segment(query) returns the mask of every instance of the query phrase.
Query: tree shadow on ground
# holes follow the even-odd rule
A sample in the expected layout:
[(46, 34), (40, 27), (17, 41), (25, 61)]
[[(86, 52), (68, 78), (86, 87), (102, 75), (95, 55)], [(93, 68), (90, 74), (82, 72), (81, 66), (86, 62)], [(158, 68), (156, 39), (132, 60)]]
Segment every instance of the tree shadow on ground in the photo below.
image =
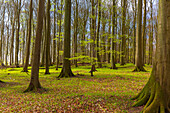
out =
[(15, 82), (2, 82), (4, 83), (0, 82), (0, 87), (9, 87), (13, 86), (22, 85), (21, 83)]

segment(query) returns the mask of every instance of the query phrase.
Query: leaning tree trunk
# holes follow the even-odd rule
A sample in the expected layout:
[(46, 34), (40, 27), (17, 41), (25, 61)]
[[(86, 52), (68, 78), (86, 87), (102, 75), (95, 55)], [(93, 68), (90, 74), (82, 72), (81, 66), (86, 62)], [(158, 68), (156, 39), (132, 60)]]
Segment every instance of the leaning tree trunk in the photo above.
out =
[(40, 54), (41, 42), (42, 34), (43, 22), (44, 10), (41, 9), (44, 9), (44, 4), (45, 0), (39, 0), (38, 18), (36, 19), (38, 19), (37, 22), (36, 36), (35, 43), (35, 47), (33, 57), (32, 67), (31, 74), (31, 80), (29, 86), (24, 92), (26, 92), (34, 90), (38, 91), (38, 89), (42, 89), (42, 88), (39, 81), (39, 70), (40, 58)]
[(70, 43), (71, 27), (71, 0), (65, 0), (65, 11), (64, 26), (64, 52), (63, 65), (62, 70), (59, 76), (58, 77), (58, 78), (65, 77), (70, 77), (74, 76), (74, 75), (71, 70), (71, 66), (69, 58), (70, 58)]
[(149, 80), (145, 86), (139, 94), (135, 97), (132, 99), (137, 99), (137, 102), (132, 106), (139, 106), (145, 104), (145, 106), (143, 110), (144, 113), (169, 113), (170, 111), (170, 75), (169, 77), (170, 71), (170, 6), (170, 1), (164, 0), (160, 0), (159, 3), (159, 13), (158, 22), (159, 20), (158, 29), (158, 37), (157, 42), (156, 57), (151, 75)]
[(142, 20), (142, 0), (138, 0), (138, 9), (137, 22), (136, 37), (136, 58), (135, 65), (136, 65), (134, 70), (132, 71), (136, 72), (137, 71), (138, 72), (143, 71), (147, 71), (143, 68), (142, 59), (142, 32), (141, 28)]

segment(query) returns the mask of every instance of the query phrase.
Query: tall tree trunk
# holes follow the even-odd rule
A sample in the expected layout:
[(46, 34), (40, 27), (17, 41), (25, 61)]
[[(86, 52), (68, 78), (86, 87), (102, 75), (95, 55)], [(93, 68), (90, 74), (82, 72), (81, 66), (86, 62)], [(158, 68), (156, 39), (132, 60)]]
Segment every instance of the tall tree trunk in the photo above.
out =
[(50, 9), (51, 5), (50, 0), (48, 0), (47, 5), (47, 11), (46, 9), (47, 13), (47, 22), (46, 33), (47, 31), (46, 36), (47, 34), (46, 39), (46, 67), (45, 74), (50, 74), (49, 69), (49, 65), (50, 61), (49, 63), (50, 59), (50, 38), (51, 40), (50, 35)]
[(10, 52), (10, 65), (14, 64), (13, 63), (13, 55), (14, 41), (14, 36), (15, 28), (14, 30), (15, 24), (15, 15), (16, 15), (14, 11), (14, 15), (12, 23), (12, 32), (11, 39)]
[(42, 88), (39, 81), (39, 72), (40, 56), (41, 40), (42, 35), (43, 21), (44, 9), (43, 11), (44, 7), (44, 4), (45, 0), (39, 0), (38, 16), (36, 33), (35, 46), (35, 48), (33, 56), (32, 68), (31, 73), (31, 79), (30, 83), (28, 87), (24, 92), (26, 92), (34, 90), (38, 91), (39, 89), (43, 89)]
[(92, 5), (91, 9), (92, 17), (91, 24), (92, 22), (91, 29), (91, 39), (93, 40), (92, 45), (92, 65), (91, 69), (90, 73), (91, 71), (91, 76), (93, 76), (93, 72), (96, 71), (95, 64), (95, 38), (96, 34), (95, 29), (95, 21), (96, 23), (95, 18), (96, 20), (95, 13), (95, 7), (94, 0), (91, 0), (91, 7)]
[(134, 0), (135, 4), (134, 2), (135, 5), (131, 6), (133, 7), (134, 16), (133, 25), (133, 62), (135, 65), (135, 60), (136, 46), (136, 26), (135, 28), (136, 24), (136, 0)]
[(137, 72), (142, 71), (147, 71), (143, 68), (142, 59), (142, 49), (143, 51), (142, 44), (142, 33), (141, 29), (142, 19), (142, 0), (138, 0), (138, 9), (137, 22), (136, 37), (136, 54), (135, 69), (132, 71), (136, 72), (137, 70)]
[(21, 0), (19, 0), (19, 4), (17, 0), (17, 3), (18, 8), (17, 11), (17, 21), (18, 27), (16, 32), (16, 36), (15, 49), (15, 65), (18, 69), (19, 65), (18, 57), (19, 51), (19, 39), (20, 25), (20, 19), (21, 5)]
[(105, 63), (106, 61), (106, 42), (105, 44), (106, 38), (105, 39), (106, 35), (104, 34), (106, 34), (105, 30), (106, 24), (106, 19), (105, 21), (106, 16), (105, 15), (105, 11), (102, 11), (102, 62)]
[[(43, 42), (42, 53), (41, 51), (42, 56), (41, 61), (41, 65), (39, 66), (43, 67), (44, 66), (45, 56), (45, 52), (46, 48), (45, 50), (46, 46), (46, 35), (47, 37), (46, 32), (46, 15), (44, 15), (44, 19), (43, 17), (44, 21), (43, 32), (43, 39), (44, 37), (42, 44)], [(45, 11), (44, 13), (45, 14)]]
[(0, 47), (0, 62), (3, 62), (3, 53), (2, 55), (3, 48), (2, 48), (4, 36), (4, 26), (5, 12), (5, 4), (3, 8), (3, 13), (1, 23), (1, 34)]
[(102, 68), (101, 59), (100, 60), (99, 49), (99, 40), (100, 26), (101, 12), (101, 0), (98, 0), (98, 23), (97, 28), (96, 39), (96, 43), (97, 51), (96, 52), (97, 56), (97, 60), (98, 68)]
[(107, 60), (109, 64), (110, 62), (110, 58), (111, 54), (110, 50), (110, 46), (111, 42), (110, 44), (111, 40), (111, 37), (110, 39), (111, 33), (111, 18), (112, 12), (111, 14), (112, 10), (111, 9), (113, 8), (109, 8), (109, 25), (108, 34), (107, 47), (107, 58), (108, 56)]
[(145, 40), (146, 34), (146, 0), (144, 0), (144, 11), (143, 24), (143, 28), (142, 32), (143, 30), (142, 39), (142, 65), (146, 64), (144, 62), (145, 56), (145, 52), (146, 40), (145, 42), (146, 38)]
[(125, 64), (125, 47), (126, 43), (125, 45), (126, 41), (125, 31), (125, 27), (126, 13), (126, 0), (123, 0), (123, 12), (122, 25), (122, 38), (121, 51), (121, 60), (120, 64), (123, 65)]
[(54, 26), (53, 39), (53, 64), (57, 63), (56, 62), (56, 0), (54, 0)]
[[(78, 31), (78, 0), (76, 0), (76, 9), (75, 13), (76, 11), (75, 16), (75, 20), (74, 18), (75, 22), (74, 21), (75, 25), (74, 28), (75, 26), (74, 40), (74, 57), (77, 57), (77, 37), (78, 33), (77, 35)], [(74, 64), (77, 68), (78, 67), (77, 63), (77, 59), (74, 60)]]
[(26, 47), (26, 51), (25, 62), (23, 69), (23, 72), (28, 72), (29, 58), (30, 53), (30, 49), (31, 35), (31, 30), (32, 16), (33, 11), (32, 4), (32, 0), (30, 0), (30, 9), (29, 16), (29, 20), (28, 27), (29, 25), (28, 29), (29, 28), (28, 38)]
[(63, 77), (70, 77), (74, 76), (74, 75), (71, 70), (71, 66), (69, 58), (70, 58), (70, 49), (71, 51), (70, 46), (70, 40), (71, 36), (70, 38), (71, 30), (71, 0), (65, 0), (65, 11), (64, 26), (64, 52), (63, 61), (63, 65), (62, 70), (59, 76), (58, 77), (58, 78)]
[(111, 69), (117, 69), (115, 63), (115, 57), (114, 59), (115, 52), (114, 54), (115, 50), (115, 41), (114, 43), (115, 35), (115, 23), (116, 11), (116, 7), (115, 9), (116, 5), (115, 0), (113, 0), (113, 9), (112, 13), (113, 11), (112, 18), (112, 32), (111, 45)]
[(170, 78), (169, 74), (170, 72), (170, 18), (169, 20), (170, 14), (170, 10), (169, 5), (170, 7), (170, 1), (164, 0), (160, 0), (159, 3), (159, 13), (158, 22), (159, 20), (158, 27), (158, 35), (156, 53), (156, 59), (155, 59), (151, 75), (149, 80), (145, 86), (139, 94), (135, 97), (132, 99), (137, 99), (137, 102), (132, 106), (139, 106), (145, 104), (145, 106), (143, 110), (143, 113), (169, 113), (170, 111), (170, 82), (169, 84)]
[[(59, 15), (59, 32), (58, 30), (59, 35), (57, 41), (57, 59), (56, 66), (56, 70), (58, 70), (58, 68), (60, 60), (60, 49), (63, 48), (59, 46), (61, 46), (60, 41), (61, 36), (62, 36), (61, 32), (62, 28), (62, 11), (63, 13), (62, 9), (63, 11), (63, 6), (61, 3), (61, 7), (60, 5), (61, 9), (60, 9), (61, 13)], [(63, 3), (63, 0), (62, 0), (59, 2)]]

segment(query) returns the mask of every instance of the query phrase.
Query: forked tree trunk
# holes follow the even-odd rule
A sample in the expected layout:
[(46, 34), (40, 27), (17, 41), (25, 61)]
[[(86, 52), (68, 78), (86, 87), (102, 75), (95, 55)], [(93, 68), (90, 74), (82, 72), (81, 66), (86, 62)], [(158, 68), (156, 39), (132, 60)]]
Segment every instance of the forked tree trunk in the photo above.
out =
[(132, 106), (139, 106), (145, 104), (145, 106), (143, 110), (143, 113), (169, 113), (170, 111), (170, 75), (169, 77), (170, 71), (170, 6), (170, 1), (165, 0), (161, 0), (159, 1), (159, 5), (158, 30), (158, 37), (157, 42), (156, 57), (151, 75), (149, 80), (145, 86), (139, 94), (136, 97), (132, 98), (137, 100), (137, 102)]
[(69, 58), (70, 58), (70, 49), (71, 51), (70, 46), (70, 40), (71, 36), (70, 38), (71, 30), (71, 0), (65, 0), (65, 11), (64, 26), (64, 52), (63, 61), (63, 65), (62, 70), (59, 76), (58, 77), (58, 78), (65, 77), (70, 77), (74, 76), (74, 75), (71, 70), (71, 66)]
[(39, 70), (40, 58), (40, 54), (41, 42), (42, 34), (43, 22), (44, 10), (41, 9), (44, 9), (44, 4), (45, 0), (39, 0), (38, 18), (36, 19), (38, 19), (37, 22), (36, 36), (35, 43), (35, 47), (33, 57), (32, 67), (31, 74), (31, 79), (30, 83), (28, 87), (24, 92), (32, 91), (33, 90), (38, 91), (39, 89), (43, 89), (42, 88), (39, 81)]

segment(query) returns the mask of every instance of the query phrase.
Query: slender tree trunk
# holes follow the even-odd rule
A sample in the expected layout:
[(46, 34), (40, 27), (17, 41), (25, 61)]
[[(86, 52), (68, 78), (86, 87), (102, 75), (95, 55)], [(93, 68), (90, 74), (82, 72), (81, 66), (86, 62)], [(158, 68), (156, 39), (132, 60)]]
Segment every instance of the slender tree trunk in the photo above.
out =
[(138, 9), (137, 22), (136, 37), (136, 59), (135, 64), (136, 66), (134, 70), (132, 71), (136, 72), (137, 70), (137, 72), (142, 71), (147, 71), (143, 68), (142, 59), (142, 49), (143, 51), (142, 44), (142, 33), (141, 29), (142, 19), (142, 0), (138, 0)]
[(108, 34), (107, 47), (107, 54), (108, 60), (107, 58), (108, 62), (109, 64), (110, 62), (110, 58), (111, 54), (110, 49), (111, 42), (110, 44), (111, 40), (111, 37), (110, 39), (111, 33), (111, 17), (112, 13), (110, 12), (112, 12), (110, 7), (109, 11), (109, 15), (110, 13), (109, 18), (109, 27), (108, 32), (109, 36)]
[(105, 41), (107, 41), (105, 39), (106, 35), (104, 34), (106, 34), (105, 30), (106, 24), (106, 19), (105, 21), (106, 16), (105, 15), (105, 11), (102, 11), (102, 62), (105, 63), (106, 61), (106, 45)]
[(45, 74), (50, 74), (49, 69), (50, 53), (50, 38), (51, 40), (50, 35), (50, 6), (51, 8), (50, 0), (48, 0), (47, 5), (47, 11), (46, 9), (47, 13), (47, 22), (46, 33), (47, 31), (46, 36), (47, 34), (46, 39), (46, 67)]
[[(77, 37), (78, 33), (77, 35), (78, 31), (78, 0), (76, 0), (76, 7), (75, 20), (75, 31), (74, 36), (75, 34), (74, 39), (74, 57), (77, 57)], [(77, 68), (78, 67), (77, 63), (77, 59), (74, 60), (74, 64)]]
[[(18, 26), (16, 34), (16, 38), (15, 47), (15, 65), (18, 69), (19, 65), (18, 57), (19, 51), (19, 39), (20, 25), (20, 18), (21, 4), (21, 0), (20, 0), (18, 5), (17, 14), (17, 22)], [(18, 2), (18, 1), (17, 0), (17, 2)]]
[(146, 44), (145, 40), (146, 34), (146, 0), (144, 0), (144, 13), (143, 22), (144, 20), (143, 24), (143, 28), (142, 32), (143, 30), (142, 39), (142, 65), (146, 64), (144, 62), (145, 56), (144, 58), (145, 54), (145, 48)]
[(44, 2), (46, 1), (42, 0), (39, 0), (38, 16), (36, 33), (35, 46), (35, 48), (33, 56), (32, 68), (31, 73), (31, 79), (30, 83), (28, 87), (24, 92), (26, 92), (34, 90), (39, 91), (39, 89), (43, 89), (42, 88), (39, 81), (39, 72), (40, 56), (41, 40), (42, 35), (43, 21), (44, 10), (41, 9), (44, 9)]
[(120, 64), (123, 65), (125, 64), (125, 47), (126, 43), (125, 45), (126, 41), (125, 32), (125, 27), (126, 13), (126, 0), (123, 0), (123, 12), (122, 25), (122, 38), (121, 51), (121, 60)]
[(3, 13), (1, 23), (1, 34), (0, 47), (0, 62), (3, 62), (3, 53), (2, 55), (3, 47), (2, 49), (4, 35), (4, 26), (5, 12), (5, 5), (3, 8)]
[[(44, 65), (45, 58), (46, 44), (46, 35), (47, 37), (46, 32), (46, 15), (44, 15), (44, 20), (43, 33), (44, 33), (43, 38), (44, 38), (43, 41), (43, 49), (41, 53), (42, 53), (41, 63), (41, 67), (45, 66)], [(44, 11), (44, 13), (45, 13), (45, 12)]]
[[(60, 61), (60, 51), (61, 47), (60, 49), (61, 44), (60, 43), (60, 39), (62, 35), (61, 36), (62, 24), (62, 14), (63, 10), (62, 12), (63, 7), (61, 3), (61, 10), (60, 8), (61, 14), (59, 14), (59, 32), (58, 30), (59, 36), (57, 40), (57, 59), (56, 66), (56, 70), (58, 70), (58, 68)], [(59, 1), (62, 3), (63, 1), (64, 0)]]
[(134, 1), (135, 3), (134, 2), (135, 6), (133, 8), (134, 15), (133, 28), (133, 32), (134, 30), (133, 35), (133, 62), (135, 65), (135, 60), (136, 46), (136, 26), (135, 28), (136, 24), (136, 0)]
[(28, 29), (29, 28), (28, 38), (26, 48), (26, 52), (25, 63), (23, 68), (23, 72), (28, 72), (29, 58), (30, 53), (30, 49), (31, 35), (31, 30), (32, 16), (33, 11), (32, 4), (32, 0), (30, 0), (30, 7), (29, 20), (28, 27), (29, 25)]
[(113, 11), (112, 18), (112, 32), (111, 45), (111, 69), (117, 69), (117, 68), (115, 64), (115, 57), (114, 59), (115, 52), (114, 54), (115, 50), (115, 41), (114, 43), (115, 35), (115, 23), (116, 11), (116, 7), (115, 9), (116, 5), (115, 0), (113, 0), (113, 9), (112, 13)]
[(95, 38), (96, 34), (95, 29), (95, 24), (96, 20), (95, 22), (96, 16), (94, 19), (95, 13), (95, 9), (94, 0), (91, 0), (91, 7), (92, 5), (91, 9), (92, 7), (91, 12), (93, 17), (91, 22), (92, 22), (91, 28), (92, 26), (91, 31), (91, 39), (93, 40), (92, 45), (92, 65), (91, 70), (90, 73), (91, 71), (91, 76), (93, 76), (93, 72), (96, 71), (95, 64)]
[(56, 0), (54, 0), (54, 27), (53, 40), (53, 64), (57, 63), (56, 62)]
[(12, 23), (12, 32), (11, 39), (10, 52), (10, 65), (14, 64), (13, 63), (13, 55), (14, 41), (14, 36), (15, 28), (14, 30), (15, 24), (15, 12), (14, 15)]
[(59, 76), (58, 77), (58, 78), (63, 77), (69, 77), (76, 76), (72, 73), (71, 69), (71, 66), (69, 58), (70, 58), (70, 49), (71, 51), (70, 46), (70, 40), (71, 36), (70, 38), (71, 30), (71, 0), (65, 0), (65, 11), (64, 26), (64, 52), (63, 63), (63, 67), (61, 72)]
[(100, 26), (101, 12), (101, 0), (98, 0), (98, 21), (97, 30), (96, 37), (96, 41), (97, 53), (96, 51), (97, 56), (97, 60), (98, 68), (102, 68), (101, 59), (100, 60), (99, 49), (99, 40)]

